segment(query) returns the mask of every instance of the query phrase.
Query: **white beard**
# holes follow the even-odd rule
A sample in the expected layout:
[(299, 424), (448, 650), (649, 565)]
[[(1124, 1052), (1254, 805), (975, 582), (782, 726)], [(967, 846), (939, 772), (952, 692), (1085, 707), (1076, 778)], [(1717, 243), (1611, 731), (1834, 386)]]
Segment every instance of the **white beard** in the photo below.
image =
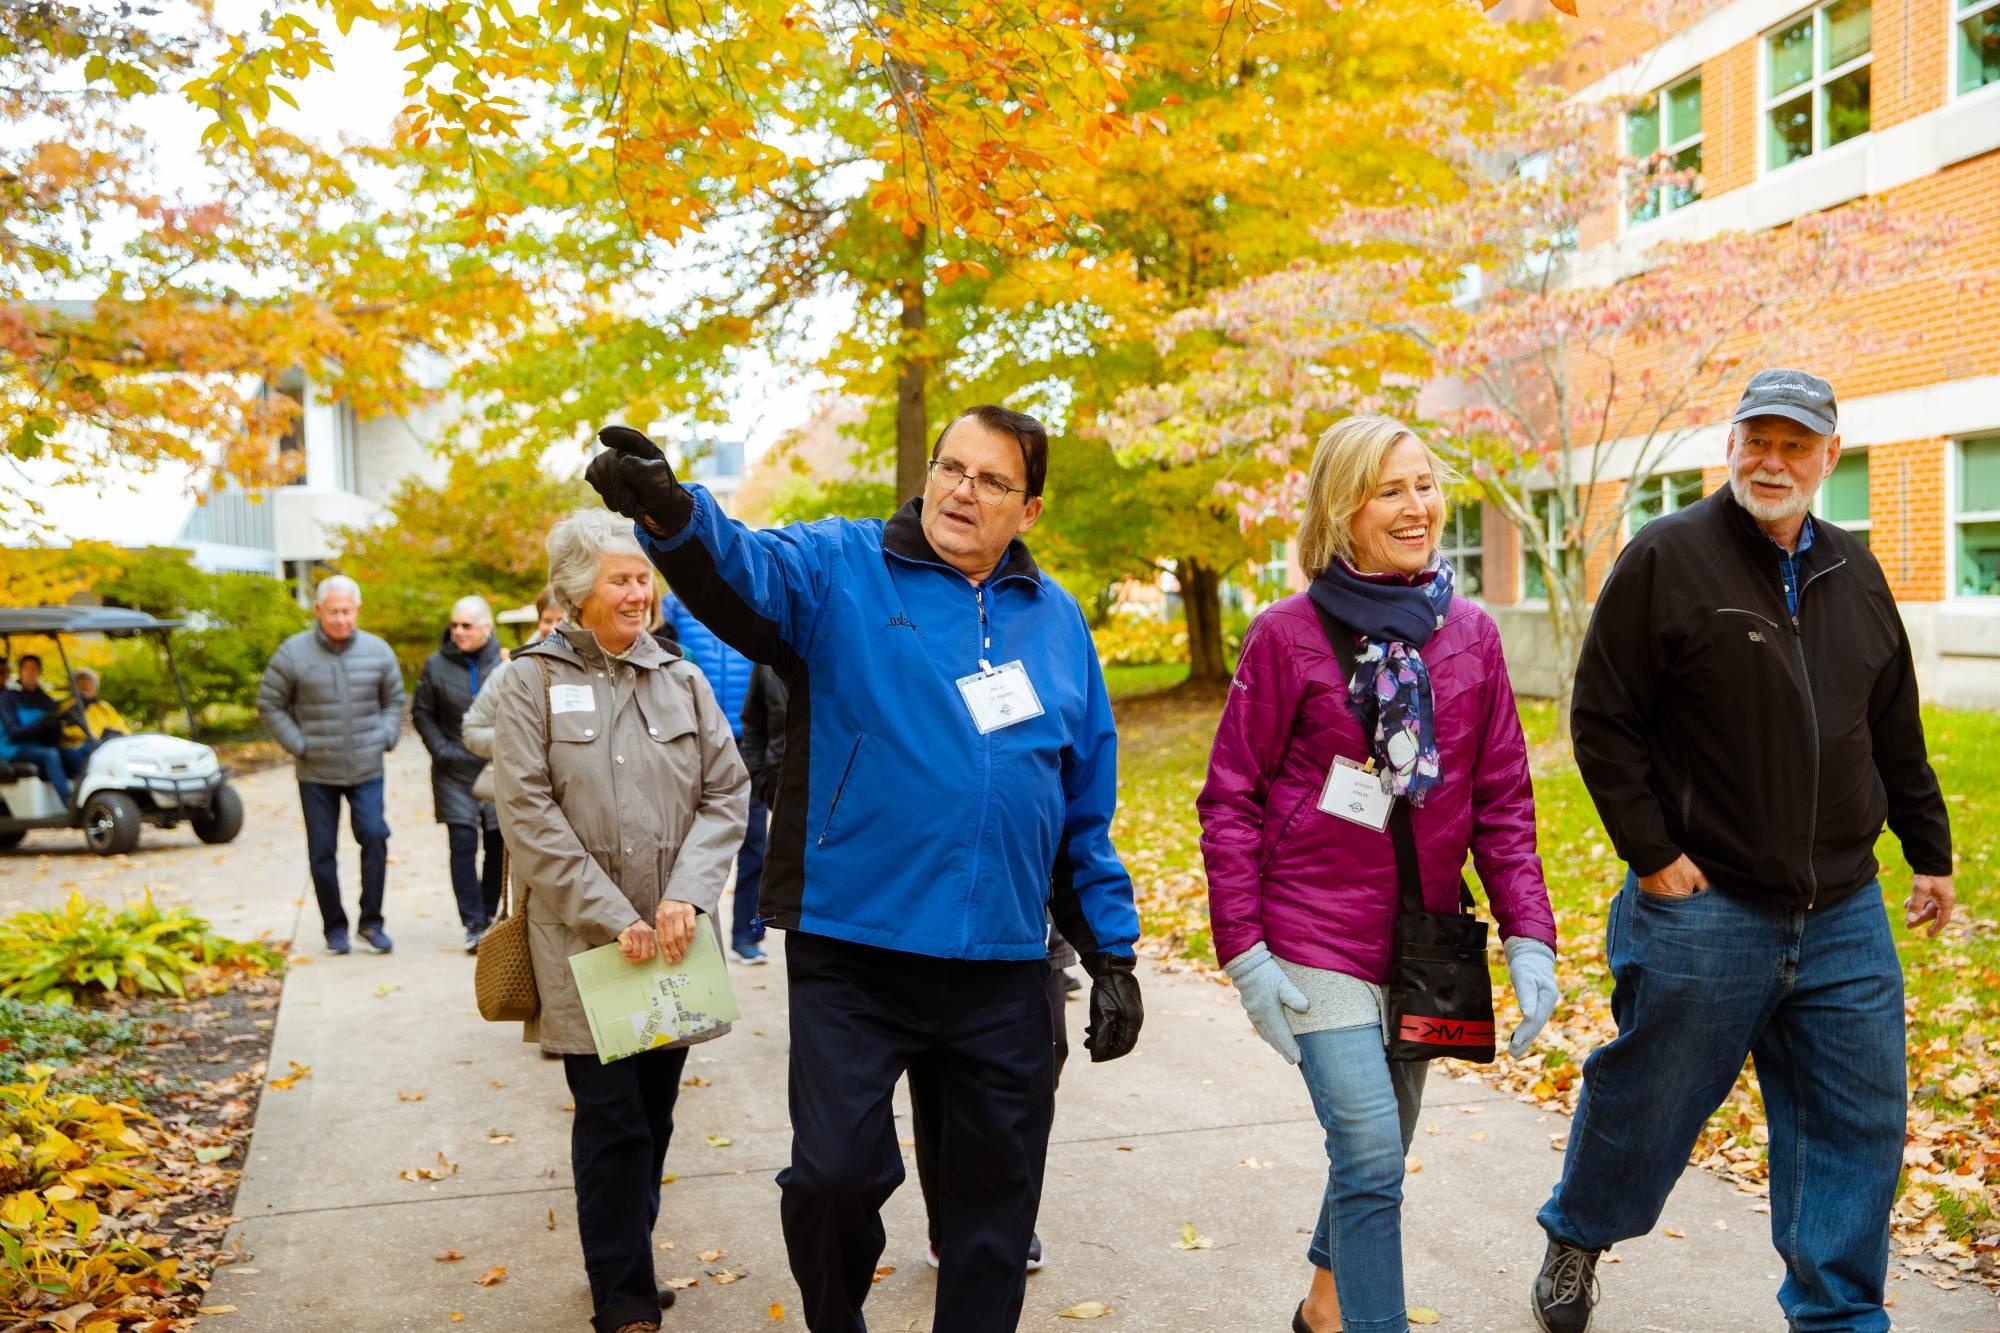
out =
[(1757, 521), (1769, 523), (1785, 522), (1805, 514), (1809, 509), (1817, 487), (1801, 487), (1794, 481), (1791, 493), (1778, 501), (1767, 501), (1758, 498), (1750, 486), (1755, 474), (1747, 481), (1732, 473), (1730, 483), (1733, 498)]

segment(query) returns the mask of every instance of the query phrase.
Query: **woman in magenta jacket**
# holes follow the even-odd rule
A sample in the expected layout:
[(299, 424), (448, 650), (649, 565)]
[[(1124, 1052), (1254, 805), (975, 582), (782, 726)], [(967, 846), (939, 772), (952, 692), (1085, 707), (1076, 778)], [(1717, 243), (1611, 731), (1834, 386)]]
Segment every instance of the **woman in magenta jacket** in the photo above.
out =
[[(1321, 811), (1319, 801), (1336, 757), (1375, 765), (1386, 791), (1410, 805), (1427, 910), (1453, 912), (1468, 851), (1498, 920), (1523, 1021), (1510, 1046), (1520, 1056), (1555, 1007), (1554, 925), (1539, 859), (1527, 753), (1494, 621), (1453, 591), (1453, 567), (1437, 553), (1451, 474), (1408, 427), (1384, 417), (1350, 417), (1327, 431), (1315, 450), (1297, 548), (1311, 588), (1268, 607), (1251, 625), (1214, 744), (1199, 809), (1215, 946), (1258, 1033), (1303, 1074), (1325, 1132), (1331, 1168), (1310, 1251), (1312, 1283), (1293, 1320), (1294, 1333), (1406, 1333), (1400, 1225), (1404, 1161), (1420, 1103), (1426, 1064), (1387, 1060), (1381, 1011), (1399, 884), (1390, 833)], [(1314, 605), (1357, 634), (1355, 678), (1344, 680)]]

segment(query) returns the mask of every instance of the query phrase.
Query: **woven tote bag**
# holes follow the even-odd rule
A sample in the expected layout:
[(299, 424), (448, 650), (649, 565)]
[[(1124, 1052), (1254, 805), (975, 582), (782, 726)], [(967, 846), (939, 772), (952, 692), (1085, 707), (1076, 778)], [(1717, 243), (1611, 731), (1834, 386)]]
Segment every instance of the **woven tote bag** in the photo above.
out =
[[(496, 1022), (526, 1022), (539, 1013), (539, 995), (532, 966), (525, 908), (529, 885), (519, 884), (519, 904), (514, 903), (516, 887), (511, 877), (511, 859), (503, 852), (503, 900), (501, 914), (480, 939), (475, 970), (475, 991), (478, 1008), (484, 1020)], [(534, 659), (542, 673), (544, 706), (547, 711), (548, 668), (539, 658)]]

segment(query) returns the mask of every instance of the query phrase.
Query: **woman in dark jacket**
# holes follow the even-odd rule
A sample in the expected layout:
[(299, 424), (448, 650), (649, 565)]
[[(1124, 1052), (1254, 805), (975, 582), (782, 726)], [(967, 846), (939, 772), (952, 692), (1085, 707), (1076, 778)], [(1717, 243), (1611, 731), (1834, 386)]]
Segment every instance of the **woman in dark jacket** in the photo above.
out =
[[(1407, 1333), (1400, 1224), (1404, 1162), (1420, 1103), (1426, 1065), (1387, 1059), (1382, 1003), (1398, 901), (1398, 871), (1386, 817), (1393, 799), (1409, 803), (1423, 896), (1429, 912), (1455, 911), (1468, 853), (1499, 924), (1522, 1019), (1511, 1045), (1520, 1057), (1555, 1006), (1554, 925), (1538, 854), (1527, 755), (1494, 621), (1452, 591), (1453, 567), (1438, 554), (1449, 474), (1408, 427), (1384, 417), (1350, 417), (1325, 433), (1312, 462), (1297, 549), (1312, 587), (1265, 610), (1250, 627), (1198, 801), (1215, 947), (1258, 1034), (1302, 1071), (1327, 1140), (1329, 1177), (1308, 1257), (1313, 1269), (1308, 1295), (1293, 1318), (1294, 1333)], [(1364, 824), (1324, 796), (1337, 763), (1380, 773), (1378, 813)], [(1356, 637), (1351, 680), (1330, 647), (1318, 610)]]
[[(473, 783), (488, 762), (465, 747), (461, 732), (463, 719), (482, 685), (502, 664), (500, 649), (493, 635), (493, 613), (484, 598), (469, 595), (455, 603), (439, 650), (425, 661), (411, 706), (413, 723), (432, 758), (432, 781), (436, 820), (447, 826), (452, 880), (468, 952), (474, 952), (498, 905), (502, 890), (503, 846), (495, 807), (473, 795)], [(485, 857), (483, 873), (476, 859), (483, 839)]]

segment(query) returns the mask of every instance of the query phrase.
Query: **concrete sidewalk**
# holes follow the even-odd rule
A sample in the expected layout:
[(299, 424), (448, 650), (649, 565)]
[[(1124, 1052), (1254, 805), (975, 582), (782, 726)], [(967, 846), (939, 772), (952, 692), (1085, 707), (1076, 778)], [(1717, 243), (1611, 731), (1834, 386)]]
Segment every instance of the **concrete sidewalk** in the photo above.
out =
[[(303, 962), (287, 980), (270, 1067), (281, 1075), (294, 1060), (312, 1071), (292, 1089), (265, 1093), (236, 1210), (249, 1263), (220, 1273), (209, 1302), (238, 1307), (202, 1325), (267, 1333), (395, 1333), (401, 1329), (584, 1330), (589, 1311), (570, 1189), (568, 1095), (559, 1066), (477, 1016), (445, 873), (443, 831), (432, 823), (420, 747), (407, 743), (390, 760), (390, 816), (396, 832), (387, 916), (397, 953), (324, 957), (304, 881), (304, 843), (288, 768), (243, 782), (257, 825), (232, 849), (154, 846), (115, 866), (20, 854), (0, 862), (0, 902), (55, 894), (68, 878), (105, 897), (157, 880), (235, 931), (298, 920)], [(1071, 1328), (1055, 1312), (1090, 1299), (1113, 1307), (1096, 1330), (1286, 1330), (1307, 1275), (1304, 1253), (1326, 1170), (1320, 1139), (1300, 1078), (1254, 1037), (1230, 990), (1197, 979), (1148, 974), (1148, 1021), (1139, 1050), (1125, 1061), (1093, 1067), (1081, 1051), (1084, 1006), (1069, 1006), (1076, 1053), (1061, 1092), (1041, 1226), (1050, 1265), (1030, 1280), (1022, 1328)], [(698, 1278), (666, 1319), (666, 1329), (739, 1330), (804, 1323), (780, 1238), (775, 1172), (788, 1157), (782, 935), (773, 934), (775, 966), (732, 970), (745, 1016), (731, 1037), (693, 1052), (681, 1101), (658, 1238), (658, 1276)], [(1405, 1216), (1409, 1304), (1438, 1310), (1441, 1329), (1533, 1330), (1525, 1294), (1543, 1245), (1531, 1219), (1561, 1164), (1550, 1142), (1567, 1124), (1469, 1081), (1434, 1079), (1416, 1141)], [(1781, 1272), (1755, 1201), (1713, 1177), (1690, 1172), (1669, 1205), (1660, 1234), (1625, 1245), (1605, 1268), (1600, 1333), (1734, 1333), (1783, 1327), (1773, 1296)], [(922, 1205), (912, 1181), (889, 1202), (886, 1272), (867, 1307), (873, 1330), (929, 1331), (934, 1276), (925, 1264)], [(1973, 1288), (1947, 1293), (1916, 1277), (1894, 1282), (1896, 1327), (1916, 1333), (1992, 1333), (2000, 1324), (1993, 1299)], [(439, 1154), (456, 1168), (441, 1181), (399, 1179), (399, 1172), (438, 1167)], [(1214, 1242), (1206, 1251), (1175, 1248), (1184, 1222)], [(483, 1289), (473, 1279), (499, 1264), (506, 1278)], [(740, 1270), (741, 1279), (724, 1285), (709, 1270)], [(343, 835), (343, 875), (355, 861)]]

